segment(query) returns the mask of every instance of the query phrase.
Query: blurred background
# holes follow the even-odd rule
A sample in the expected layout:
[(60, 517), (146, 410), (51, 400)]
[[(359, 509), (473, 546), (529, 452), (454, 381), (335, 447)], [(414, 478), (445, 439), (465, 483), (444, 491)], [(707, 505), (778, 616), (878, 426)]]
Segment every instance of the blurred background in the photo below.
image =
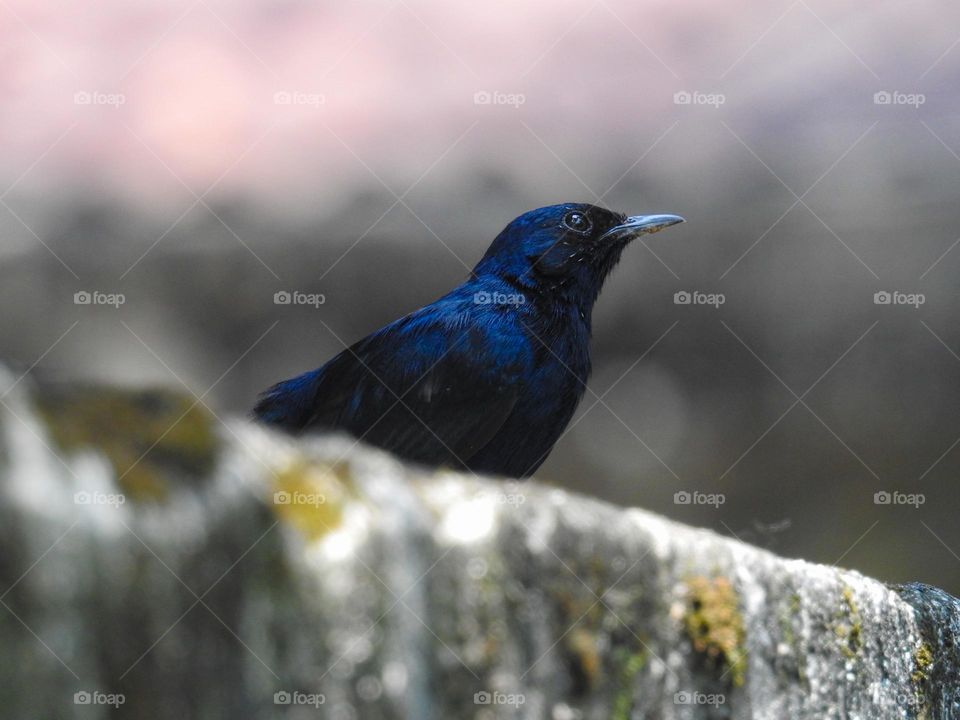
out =
[[(244, 414), (267, 384), (314, 367), (375, 328), (430, 301), (461, 281), (502, 226), (526, 209), (566, 201), (593, 201), (629, 213), (678, 212), (689, 223), (631, 246), (595, 308), (594, 377), (577, 419), (539, 474), (540, 479), (622, 504), (640, 506), (793, 556), (857, 569), (890, 582), (921, 580), (960, 594), (960, 337), (957, 274), (960, 269), (960, 5), (944, 2), (894, 3), (644, 1), (447, 3), (434, 0), (319, 2), (248, 0), (109, 0), (91, 5), (1, 0), (0, 25), (0, 354), (5, 363), (59, 377), (184, 387), (225, 413)], [(277, 304), (276, 292), (319, 296), (310, 304)]]

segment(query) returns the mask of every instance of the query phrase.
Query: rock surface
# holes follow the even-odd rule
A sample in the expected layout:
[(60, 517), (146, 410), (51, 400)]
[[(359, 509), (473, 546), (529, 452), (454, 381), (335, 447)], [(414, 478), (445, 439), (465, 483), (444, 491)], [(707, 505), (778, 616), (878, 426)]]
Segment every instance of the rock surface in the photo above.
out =
[(620, 509), (531, 482), (519, 484), (412, 468), (342, 437), (295, 442), (237, 421), (223, 422), (198, 401), (161, 391), (129, 392), (100, 388), (36, 386), (3, 373), (0, 384), (0, 706), (9, 718), (322, 718), (347, 719), (543, 718), (547, 719), (706, 718), (960, 718), (958, 601), (939, 590), (917, 585), (893, 589), (854, 572), (795, 561), (637, 510)]

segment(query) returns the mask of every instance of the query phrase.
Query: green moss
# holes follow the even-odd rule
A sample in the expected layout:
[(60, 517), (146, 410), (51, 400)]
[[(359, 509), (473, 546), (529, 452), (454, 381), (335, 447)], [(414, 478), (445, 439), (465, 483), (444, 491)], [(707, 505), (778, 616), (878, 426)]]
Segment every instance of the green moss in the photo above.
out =
[(723, 576), (713, 578), (697, 576), (687, 580), (687, 608), (683, 618), (686, 630), (695, 651), (700, 654), (710, 663), (723, 668), (724, 675), (729, 674), (733, 685), (738, 687), (744, 685), (746, 669), (745, 630), (742, 615), (739, 609), (738, 596), (730, 581)]
[(215, 464), (219, 446), (212, 415), (193, 398), (164, 389), (133, 391), (103, 386), (77, 386), (69, 388), (43, 387), (35, 401), (38, 412), (55, 443), (66, 452), (89, 448), (101, 452), (114, 468), (120, 490), (132, 501), (160, 501), (167, 497), (170, 482), (183, 478), (198, 480), (209, 476)]
[(788, 615), (782, 615), (780, 618), (780, 625), (783, 642), (793, 649), (796, 641), (796, 637), (793, 628), (792, 617)]
[(784, 640), (792, 645), (794, 638), (793, 624), (795, 619), (800, 613), (802, 600), (799, 594), (794, 592), (790, 594), (784, 612), (781, 613), (780, 620), (781, 629), (784, 635)]
[(634, 698), (636, 677), (645, 666), (647, 661), (647, 656), (645, 650), (633, 653), (623, 649), (615, 658), (618, 669), (617, 677), (619, 686), (615, 696), (611, 713), (611, 720), (629, 720)]
[(845, 657), (853, 659), (859, 653), (863, 646), (862, 629), (862, 618), (855, 600), (852, 588), (845, 586), (841, 594), (844, 606), (837, 624), (834, 629), (837, 636), (841, 643), (841, 651)]
[(802, 601), (801, 596), (795, 592), (790, 594), (790, 599), (789, 610), (792, 616), (796, 616), (800, 613)]
[(800, 595), (794, 592), (787, 598), (786, 607), (779, 613), (779, 622), (783, 643), (792, 650), (792, 655), (786, 667), (791, 668), (795, 671), (796, 679), (803, 682), (806, 676), (805, 666), (806, 654), (801, 646), (801, 640), (797, 637), (794, 627), (800, 614), (802, 601)]
[(299, 459), (276, 472), (274, 479), (273, 494), (269, 500), (272, 508), (277, 517), (295, 527), (310, 540), (319, 540), (342, 524), (344, 506), (347, 499), (350, 479), (346, 466), (342, 464), (333, 465)]

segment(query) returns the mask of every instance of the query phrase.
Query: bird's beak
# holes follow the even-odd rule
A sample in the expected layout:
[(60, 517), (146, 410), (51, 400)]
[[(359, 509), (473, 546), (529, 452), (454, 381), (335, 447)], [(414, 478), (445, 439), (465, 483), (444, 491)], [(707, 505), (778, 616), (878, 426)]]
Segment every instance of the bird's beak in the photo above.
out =
[(627, 217), (625, 221), (609, 230), (601, 236), (601, 240), (613, 237), (622, 238), (654, 233), (668, 227), (686, 221), (681, 216), (668, 214), (661, 214), (657, 215), (639, 215)]

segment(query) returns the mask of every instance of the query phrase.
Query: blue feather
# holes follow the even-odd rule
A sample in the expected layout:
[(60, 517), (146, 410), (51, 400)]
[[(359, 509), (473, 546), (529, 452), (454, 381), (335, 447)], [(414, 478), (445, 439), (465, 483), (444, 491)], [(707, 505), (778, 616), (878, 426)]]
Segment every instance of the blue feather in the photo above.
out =
[(372, 333), (313, 371), (274, 385), (262, 395), (253, 412), (260, 421), (293, 432), (342, 430), (414, 462), (516, 477), (528, 477), (546, 458), (568, 424), (585, 390), (591, 367), (589, 347), (592, 310), (604, 281), (632, 237), (681, 221), (674, 216), (629, 217), (591, 205), (567, 203), (531, 211), (514, 220), (497, 236), (466, 282), (438, 300)]

